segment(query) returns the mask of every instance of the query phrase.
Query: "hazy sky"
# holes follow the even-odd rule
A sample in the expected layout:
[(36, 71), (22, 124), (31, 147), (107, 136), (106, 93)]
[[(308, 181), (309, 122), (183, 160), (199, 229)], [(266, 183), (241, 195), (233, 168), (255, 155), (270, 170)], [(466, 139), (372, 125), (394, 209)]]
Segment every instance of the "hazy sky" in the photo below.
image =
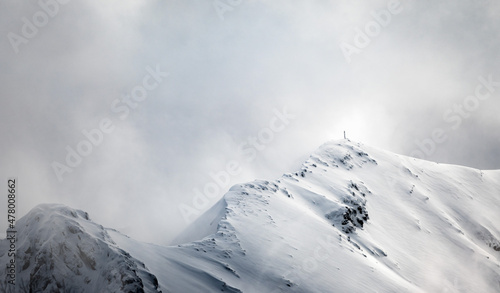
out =
[[(375, 1), (209, 0), (199, 1), (53, 0), (25, 1), (5, 0), (0, 2), (0, 130), (0, 163), (5, 192), (7, 176), (17, 176), (19, 183), (19, 214), (23, 215), (37, 204), (47, 202), (61, 203), (87, 211), (94, 221), (146, 241), (165, 244), (188, 224), (179, 208), (192, 207), (197, 189), (212, 196), (196, 212), (213, 204), (231, 185), (259, 178), (271, 179), (296, 169), (311, 152), (329, 139), (342, 139), (344, 129), (350, 139), (399, 153), (436, 161), (486, 169), (500, 169), (500, 24), (500, 1)], [(6, 200), (1, 200), (0, 207), (5, 212)], [(0, 230), (5, 230), (6, 222), (1, 220)]]

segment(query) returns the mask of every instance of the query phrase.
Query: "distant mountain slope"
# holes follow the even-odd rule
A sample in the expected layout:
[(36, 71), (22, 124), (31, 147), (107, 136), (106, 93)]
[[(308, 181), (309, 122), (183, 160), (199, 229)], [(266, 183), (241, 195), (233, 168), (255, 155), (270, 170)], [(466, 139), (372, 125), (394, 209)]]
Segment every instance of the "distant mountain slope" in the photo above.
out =
[[(104, 245), (103, 251), (111, 250), (113, 256), (133, 263), (124, 267), (125, 275), (135, 270), (146, 292), (156, 292), (154, 276), (158, 279), (160, 291), (167, 292), (500, 292), (500, 171), (486, 171), (413, 159), (344, 140), (330, 142), (320, 147), (303, 165), (301, 169), (273, 181), (260, 180), (235, 186), (210, 210), (177, 238), (192, 242), (166, 247), (142, 243), (113, 230), (105, 230), (87, 220), (82, 211), (76, 216), (86, 239), (99, 239)], [(81, 276), (69, 274), (78, 285), (87, 277), (93, 282), (102, 284), (92, 270), (92, 266), (103, 275), (109, 274), (108, 259), (99, 257), (99, 249), (87, 250), (85, 254), (96, 262), (89, 267), (80, 255)], [(70, 215), (63, 217), (56, 225), (38, 224), (45, 231), (33, 238), (50, 239), (73, 226)], [(66, 281), (62, 258), (52, 255), (43, 262), (53, 261), (59, 269), (49, 270), (43, 275)], [(76, 233), (67, 233), (61, 237), (72, 247), (72, 255), (79, 255)], [(60, 214), (59, 208), (45, 207), (39, 211), (41, 217), (54, 218), (53, 213)], [(38, 265), (39, 260), (30, 255), (30, 268)], [(18, 235), (33, 235), (32, 229), (26, 229)], [(42, 247), (34, 246), (31, 252), (37, 254)], [(119, 289), (119, 281), (112, 285)]]
[[(17, 222), (18, 240), (17, 247), (18, 285), (18, 292), (161, 292), (157, 290), (158, 284), (156, 277), (147, 270), (143, 263), (132, 257), (126, 252), (117, 247), (104, 228), (90, 221), (87, 213), (60, 205), (43, 204), (36, 207)], [(7, 241), (3, 239), (0, 243), (0, 258), (6, 264)]]

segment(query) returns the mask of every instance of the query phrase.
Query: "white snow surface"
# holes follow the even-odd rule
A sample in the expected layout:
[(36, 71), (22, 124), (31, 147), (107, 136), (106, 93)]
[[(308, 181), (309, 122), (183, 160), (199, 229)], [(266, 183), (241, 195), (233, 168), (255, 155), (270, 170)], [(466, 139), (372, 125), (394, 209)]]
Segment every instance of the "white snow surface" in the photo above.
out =
[[(459, 166), (434, 163), (402, 156), (346, 140), (329, 142), (320, 147), (303, 165), (301, 169), (272, 181), (261, 180), (233, 186), (225, 196), (181, 234), (173, 246), (160, 246), (131, 239), (117, 231), (105, 228), (90, 221), (84, 212), (57, 205), (38, 206), (18, 222), (19, 237), (18, 266), (26, 268), (19, 272), (19, 278), (40, 290), (35, 292), (57, 292), (58, 285), (73, 286), (75, 292), (140, 292), (140, 288), (148, 292), (291, 292), (500, 292), (500, 170), (485, 171)], [(6, 261), (7, 240), (0, 240), (0, 260)]]

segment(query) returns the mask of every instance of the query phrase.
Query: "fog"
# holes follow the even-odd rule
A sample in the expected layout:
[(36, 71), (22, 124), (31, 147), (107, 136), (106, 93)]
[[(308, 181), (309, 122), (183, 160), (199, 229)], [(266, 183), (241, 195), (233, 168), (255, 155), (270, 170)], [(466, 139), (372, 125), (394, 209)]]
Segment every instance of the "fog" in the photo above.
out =
[[(0, 161), (5, 190), (8, 176), (18, 177), (18, 215), (23, 215), (37, 204), (49, 202), (62, 203), (88, 212), (94, 221), (142, 240), (162, 244), (167, 243), (193, 219), (216, 202), (232, 185), (259, 178), (272, 179), (298, 168), (304, 159), (321, 144), (331, 139), (342, 139), (345, 130), (349, 139), (398, 153), (444, 163), (458, 164), (481, 169), (499, 169), (500, 59), (500, 4), (495, 1), (254, 1), (250, 0), (182, 1), (68, 1), (43, 0), (30, 2), (7, 0), (0, 3), (0, 58), (1, 118)], [(207, 201), (193, 204), (197, 191), (207, 194)], [(0, 223), (0, 231), (6, 228), (6, 221)], [(6, 209), (5, 200), (0, 202), (0, 209)]]

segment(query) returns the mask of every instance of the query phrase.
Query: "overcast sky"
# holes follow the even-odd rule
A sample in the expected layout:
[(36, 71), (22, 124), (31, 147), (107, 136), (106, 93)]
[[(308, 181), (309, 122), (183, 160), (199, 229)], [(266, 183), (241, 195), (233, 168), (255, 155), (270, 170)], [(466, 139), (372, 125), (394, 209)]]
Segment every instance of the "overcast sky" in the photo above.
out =
[[(0, 2), (0, 134), (0, 167), (5, 193), (7, 176), (18, 177), (19, 216), (38, 204), (48, 202), (62, 203), (88, 212), (94, 221), (142, 240), (163, 244), (169, 241), (188, 224), (180, 208), (193, 207), (194, 189), (215, 193), (194, 214), (215, 203), (231, 185), (259, 178), (272, 179), (296, 169), (305, 158), (321, 144), (331, 139), (342, 139), (344, 129), (350, 139), (398, 153), (446, 163), (459, 164), (482, 169), (500, 169), (500, 1), (384, 1), (198, 0), (159, 1), (95, 0), (25, 1), (5, 0)], [(70, 154), (72, 167), (65, 161), (71, 150), (84, 152), (80, 160)], [(1, 200), (0, 207), (5, 212), (6, 200)], [(2, 220), (0, 229), (5, 231), (6, 221)], [(228, 178), (220, 174), (234, 171)], [(220, 183), (210, 173), (219, 174)]]

